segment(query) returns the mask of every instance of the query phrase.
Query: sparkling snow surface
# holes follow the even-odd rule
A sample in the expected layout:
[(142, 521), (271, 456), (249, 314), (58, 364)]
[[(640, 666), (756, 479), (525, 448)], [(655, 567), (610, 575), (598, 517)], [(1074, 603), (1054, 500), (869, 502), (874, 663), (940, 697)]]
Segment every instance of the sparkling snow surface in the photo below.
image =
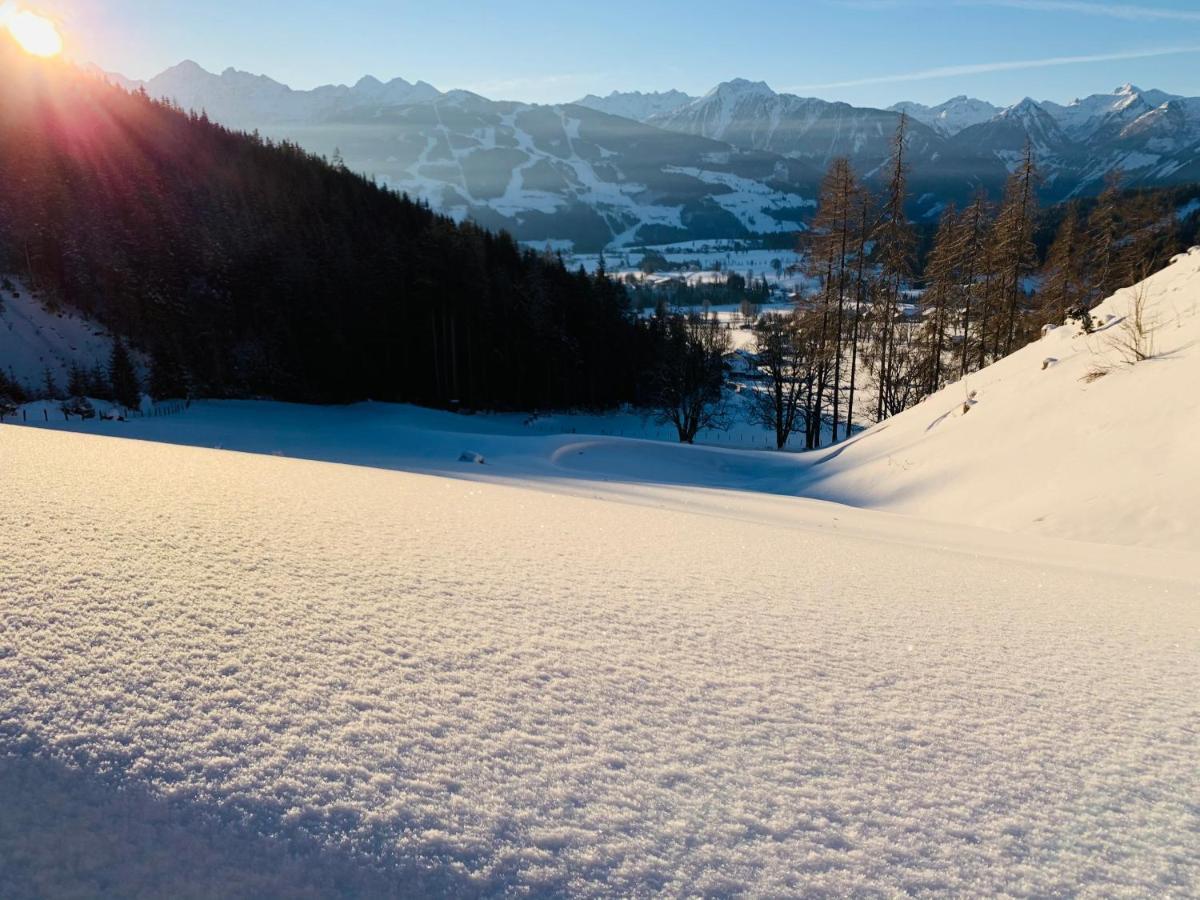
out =
[(8, 427), (0, 429), (5, 490), (0, 512), (0, 785), (7, 784), (0, 834), (0, 882), (7, 897), (132, 891), (205, 895), (446, 892), (605, 895), (995, 893), (1193, 894), (1200, 885), (1200, 700), (1200, 573), (1193, 557), (1143, 557), (1039, 540), (1022, 563), (1021, 544), (813, 502), (712, 493), (711, 507), (697, 513), (395, 472)]

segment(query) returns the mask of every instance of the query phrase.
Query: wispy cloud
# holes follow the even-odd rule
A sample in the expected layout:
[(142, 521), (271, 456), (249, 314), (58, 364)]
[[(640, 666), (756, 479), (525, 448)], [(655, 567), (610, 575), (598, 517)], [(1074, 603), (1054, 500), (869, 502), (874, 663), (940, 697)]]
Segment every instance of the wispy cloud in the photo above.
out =
[(837, 5), (858, 9), (875, 11), (923, 6), (944, 9), (946, 5), (962, 7), (991, 7), (1042, 12), (1056, 12), (1113, 18), (1138, 22), (1200, 22), (1200, 11), (1174, 9), (1137, 4), (1092, 2), (1092, 0), (834, 0)]
[(785, 89), (789, 92), (794, 92), (856, 87), (869, 85), (932, 80), (1009, 71), (1015, 71), (1116, 61), (1200, 53), (1200, 45), (1124, 51), (1102, 54), (1054, 57), (1029, 60), (1004, 61), (940, 67), (887, 75), (866, 77), (843, 81), (795, 86)]
[(1092, 2), (1085, 0), (960, 0), (959, 5), (989, 6), (1049, 12), (1063, 12), (1115, 18), (1132, 21), (1187, 21), (1200, 23), (1200, 12), (1130, 4), (1111, 4)]

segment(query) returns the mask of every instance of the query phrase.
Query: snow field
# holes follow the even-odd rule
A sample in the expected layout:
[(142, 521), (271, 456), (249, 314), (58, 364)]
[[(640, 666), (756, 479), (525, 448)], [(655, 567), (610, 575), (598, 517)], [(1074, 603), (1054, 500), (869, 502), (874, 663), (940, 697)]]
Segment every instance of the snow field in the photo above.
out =
[[(1050, 561), (1021, 562), (990, 553), (990, 540), (961, 532), (950, 550), (938, 526), (802, 501), (698, 490), (725, 512), (698, 514), (503, 485), (4, 426), (0, 433), (6, 499), (0, 506), (0, 772), (58, 771), (23, 781), (21, 832), (0, 829), (6, 896), (32, 895), (30, 861), (50, 843), (72, 864), (36, 873), (42, 893), (99, 893), (134, 876), (141, 891), (166, 893), (196, 860), (148, 866), (163, 833), (200, 830), (206, 871), (250, 892), (310, 894), (323, 883), (366, 894), (802, 895), (1192, 896), (1200, 883), (1197, 691), (1200, 680), (1200, 578), (1190, 557), (1159, 565), (1156, 578), (1114, 556), (1093, 570), (1082, 552), (1048, 553)], [(148, 796), (164, 827), (154, 832), (89, 813), (111, 784)], [(114, 858), (94, 855), (116, 831), (125, 835)]]

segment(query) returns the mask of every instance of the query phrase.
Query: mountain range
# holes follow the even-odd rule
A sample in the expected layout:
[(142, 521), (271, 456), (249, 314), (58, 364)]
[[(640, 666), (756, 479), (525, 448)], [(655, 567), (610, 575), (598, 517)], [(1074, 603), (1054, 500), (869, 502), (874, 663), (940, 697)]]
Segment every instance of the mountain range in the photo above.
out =
[(962, 95), (935, 107), (908, 102), (879, 110), (776, 92), (762, 82), (732, 80), (697, 98), (678, 91), (587, 96), (574, 103), (547, 105), (492, 100), (467, 91), (441, 91), (424, 82), (364, 78), (354, 84), (297, 91), (266, 77), (230, 69), (218, 75), (187, 61), (143, 83), (108, 74), (110, 81), (166, 99), (234, 128), (294, 141), (312, 152), (343, 159), (346, 164), (459, 219), (469, 217), (528, 242), (554, 242), (589, 251), (604, 247), (793, 232), (811, 217), (822, 175), (832, 159), (845, 155), (868, 181), (879, 182), (902, 113), (908, 115), (913, 217), (931, 221), (950, 201), (962, 203), (981, 187), (996, 196), (1027, 141), (1032, 141), (1043, 177), (1043, 199), (1048, 202), (1097, 193), (1109, 172), (1120, 171), (1129, 185), (1158, 186), (1200, 181), (1200, 100), (1129, 85), (1064, 104), (1028, 99), (1006, 109)]

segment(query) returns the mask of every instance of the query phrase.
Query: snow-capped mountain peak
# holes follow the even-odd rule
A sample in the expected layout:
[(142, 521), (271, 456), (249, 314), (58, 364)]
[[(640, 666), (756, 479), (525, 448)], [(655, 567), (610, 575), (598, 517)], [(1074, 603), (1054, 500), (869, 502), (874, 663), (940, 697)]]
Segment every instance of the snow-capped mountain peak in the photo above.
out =
[(1037, 119), (1046, 114), (1040, 105), (1030, 97), (1026, 97), (1018, 103), (1004, 110), (1000, 115), (1005, 118), (1013, 118), (1021, 120)]
[(186, 59), (175, 65), (165, 70), (157, 77), (188, 78), (202, 79), (213, 77), (213, 73), (208, 72), (196, 62), (190, 59)]
[(719, 84), (710, 91), (704, 99), (719, 97), (754, 97), (771, 98), (779, 96), (766, 82), (753, 82), (747, 79), (737, 78)]
[(1098, 94), (1076, 100), (1065, 106), (1048, 101), (1042, 104), (1043, 108), (1052, 115), (1073, 140), (1090, 140), (1103, 132), (1109, 137), (1114, 137), (1140, 117), (1176, 98), (1172, 95), (1158, 90), (1146, 91), (1128, 82), (1117, 88), (1110, 94)]
[[(840, 156), (857, 158), (868, 172), (881, 164), (890, 154), (891, 141), (900, 119), (895, 111), (852, 107), (846, 104), (776, 92), (767, 83), (736, 79), (718, 85), (705, 95), (672, 114), (655, 118), (651, 123), (665, 129), (728, 143), (740, 149), (773, 153), (789, 159), (804, 159), (821, 166)], [(913, 123), (910, 146), (916, 157), (929, 158), (938, 136), (919, 123)]]
[(361, 102), (387, 106), (398, 106), (431, 101), (442, 95), (437, 89), (422, 80), (414, 84), (402, 78), (396, 78), (386, 83), (373, 76), (365, 76), (350, 89), (350, 93)]
[(1020, 160), (1027, 144), (1031, 144), (1039, 165), (1045, 165), (1065, 154), (1071, 146), (1071, 142), (1057, 122), (1040, 104), (1029, 97), (1002, 111), (991, 120), (965, 129), (949, 140), (954, 152), (973, 158), (987, 158), (999, 160), (1011, 170)]
[(896, 104), (890, 107), (890, 111), (906, 113), (910, 118), (932, 128), (940, 134), (947, 137), (955, 135), (969, 127), (989, 121), (1001, 112), (1000, 108), (990, 103), (961, 94), (937, 106), (932, 107), (909, 101)]
[(307, 91), (295, 90), (265, 75), (250, 73), (230, 67), (218, 75), (207, 70), (193, 60), (185, 60), (145, 82), (131, 80), (112, 73), (100, 73), (108, 80), (129, 90), (145, 88), (152, 96), (172, 100), (185, 109), (206, 112), (215, 119), (233, 127), (256, 128), (283, 123), (316, 123), (336, 114), (365, 107), (381, 108), (405, 106), (430, 102), (442, 96), (441, 92), (423, 80), (412, 84), (401, 77), (385, 82), (373, 76), (364, 76), (354, 86), (326, 85)]
[(588, 95), (574, 104), (608, 114), (630, 119), (644, 123), (657, 116), (668, 115), (693, 102), (697, 98), (677, 90), (670, 90), (665, 92), (613, 92), (607, 96)]
[(1042, 151), (1052, 150), (1065, 143), (1066, 137), (1054, 117), (1037, 102), (1031, 98), (1027, 97), (1018, 103), (999, 114), (998, 120), (1016, 124), (1023, 128), (1037, 150)]

